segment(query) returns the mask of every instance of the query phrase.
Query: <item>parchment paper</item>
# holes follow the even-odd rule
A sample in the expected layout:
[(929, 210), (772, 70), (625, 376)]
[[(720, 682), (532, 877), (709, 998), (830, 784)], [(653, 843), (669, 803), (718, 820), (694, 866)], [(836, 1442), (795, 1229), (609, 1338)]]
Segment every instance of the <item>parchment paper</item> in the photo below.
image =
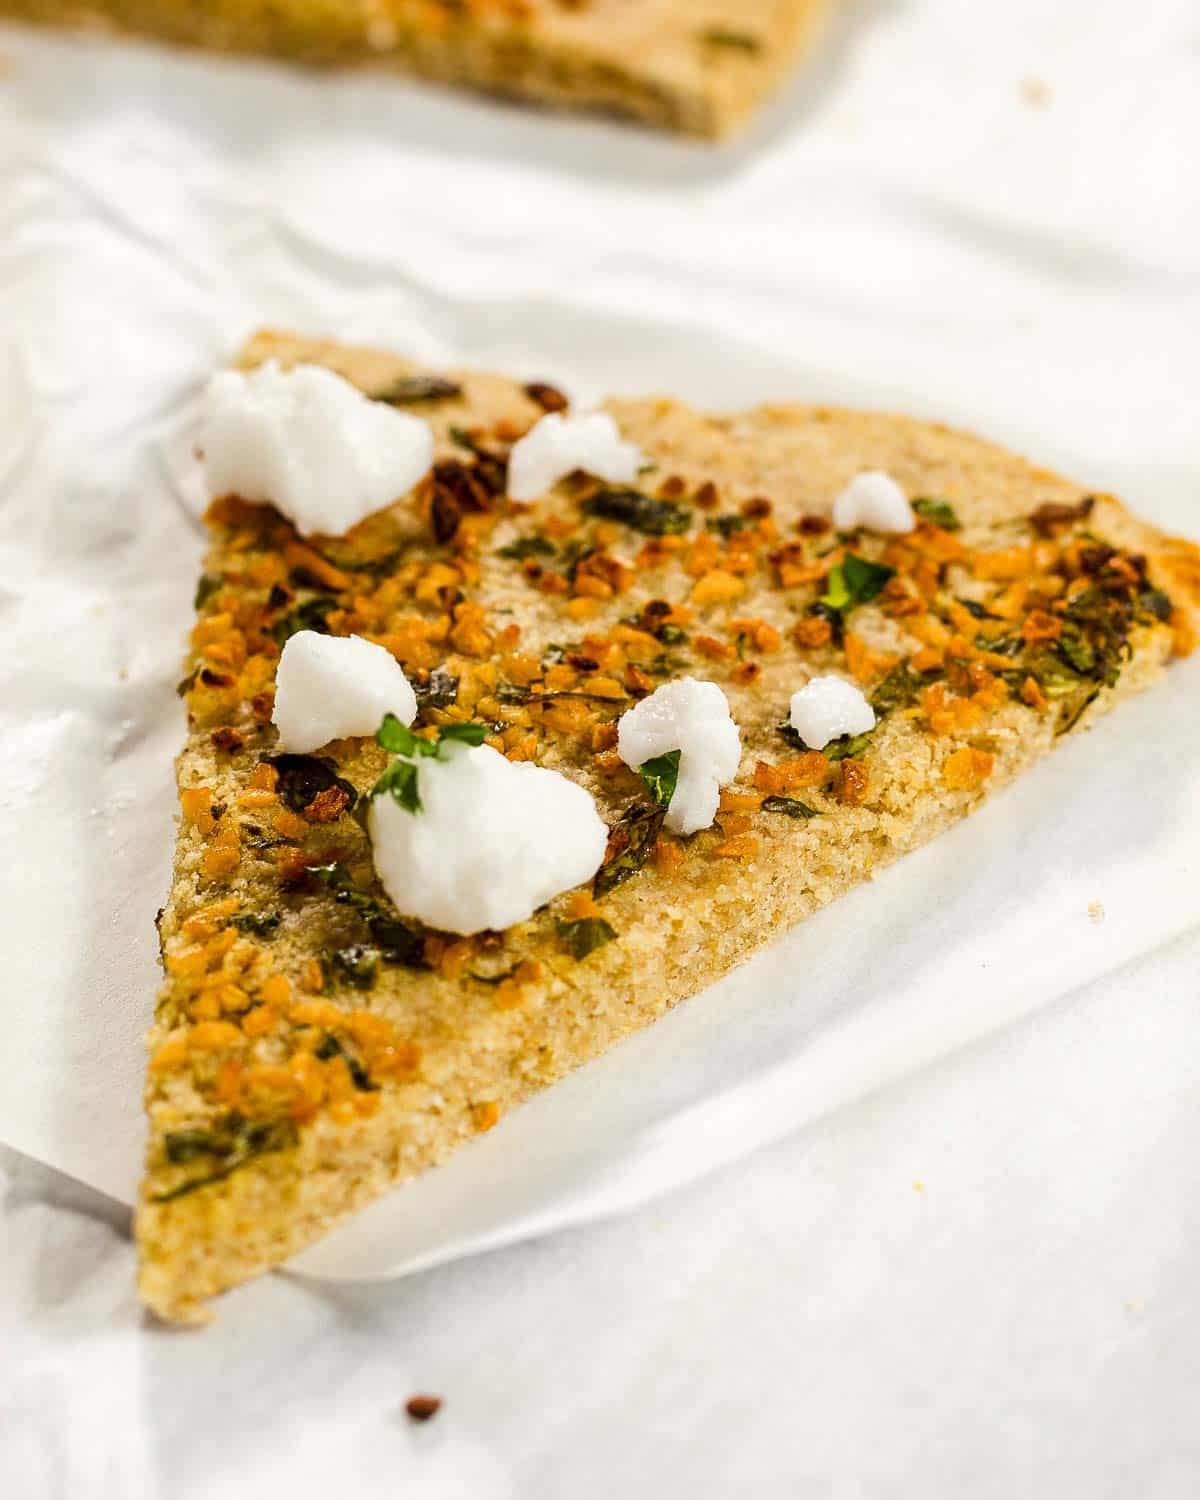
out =
[[(0, 1090), (0, 1139), (126, 1202), (140, 1170), (141, 1035), (157, 980), (153, 916), (166, 888), (173, 818), (171, 763), (184, 723), (174, 688), (200, 546), (190, 432), (199, 385), (261, 321), (560, 380), (580, 396), (663, 388), (723, 408), (781, 396), (899, 408), (975, 427), (1124, 497), (1157, 522), (1195, 532), (1199, 214), (1178, 122), (1196, 63), (1172, 44), (1186, 6), (1153, 6), (1130, 38), (1124, 6), (1096, 5), (1067, 49), (1043, 7), (1027, 2), (1023, 37), (1058, 47), (1057, 128), (1021, 94), (1016, 20), (934, 6), (959, 110), (931, 109), (899, 6), (862, 6), (814, 76), (739, 151), (724, 155), (591, 123), (557, 122), (378, 80), (318, 80), (271, 69), (0, 33), (14, 63), (0, 93), (0, 575), (6, 648), (0, 663), (0, 895), (6, 962), (6, 1065)], [(322, 1277), (381, 1277), (620, 1209), (652, 1197), (885, 1084), (1195, 928), (1200, 814), (1200, 679), (1194, 664), (1060, 754), (957, 831), (850, 897), (648, 1032), (538, 1099), (445, 1167), (371, 1210), (297, 1263)], [(1106, 186), (1137, 119), (1136, 212), (1113, 212)], [(1097, 67), (1105, 71), (1107, 109), (1087, 113)]]

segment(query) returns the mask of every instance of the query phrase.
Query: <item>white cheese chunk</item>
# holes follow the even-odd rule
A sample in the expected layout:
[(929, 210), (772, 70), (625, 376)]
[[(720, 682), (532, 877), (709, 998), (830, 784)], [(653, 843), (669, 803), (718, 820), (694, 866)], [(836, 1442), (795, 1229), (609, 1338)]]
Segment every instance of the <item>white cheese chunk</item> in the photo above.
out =
[(434, 437), (426, 421), (369, 399), (339, 375), (321, 367), (301, 365), (284, 372), (274, 360), (248, 373), (225, 371), (212, 378), (205, 394), (201, 441), (209, 491), (215, 496), (235, 494), (251, 502), (268, 502), (294, 523), (300, 534), (341, 536), (369, 515), (401, 498), (431, 469)]
[(790, 722), (808, 747), (820, 751), (831, 741), (845, 735), (860, 735), (874, 728), (876, 719), (874, 711), (858, 687), (842, 678), (830, 675), (814, 678), (792, 696), (790, 706)]
[(720, 788), (736, 776), (741, 754), (740, 736), (723, 691), (715, 684), (687, 677), (666, 683), (622, 716), (618, 726), (618, 752), (622, 760), (635, 769), (658, 757), (676, 750), (680, 752), (678, 780), (668, 808), (664, 826), (676, 833), (688, 834), (711, 825), (717, 812)]
[(867, 471), (858, 474), (833, 502), (833, 521), (837, 530), (847, 532), (862, 528), (881, 533), (908, 533), (916, 527), (916, 517), (902, 489), (888, 474), (880, 471)]
[(644, 458), (636, 445), (622, 440), (618, 426), (610, 413), (597, 412), (581, 415), (547, 414), (511, 448), (508, 469), (508, 495), (512, 500), (533, 501), (575, 470), (581, 470), (610, 484), (631, 484)]
[(419, 809), (410, 812), (386, 792), (372, 799), (368, 820), (376, 872), (398, 911), (439, 930), (467, 935), (487, 929), (502, 930), (526, 919), (551, 898), (592, 878), (604, 858), (609, 833), (589, 792), (560, 773), (528, 763), (513, 763), (489, 746), (444, 745), (438, 758), (416, 759)]
[(373, 735), (389, 711), (407, 727), (418, 711), (414, 692), (401, 666), (385, 648), (356, 636), (334, 637), (304, 629), (290, 637), (284, 645), (277, 671), (273, 721), (279, 732), (279, 747), (286, 752), (308, 753), (336, 738)]

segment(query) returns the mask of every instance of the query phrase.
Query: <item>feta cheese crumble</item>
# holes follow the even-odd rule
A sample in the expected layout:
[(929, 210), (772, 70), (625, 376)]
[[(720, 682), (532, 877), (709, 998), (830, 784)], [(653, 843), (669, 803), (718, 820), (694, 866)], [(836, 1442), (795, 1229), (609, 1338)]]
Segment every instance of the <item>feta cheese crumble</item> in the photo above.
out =
[(631, 484), (644, 458), (637, 446), (622, 439), (614, 418), (604, 411), (571, 416), (554, 413), (544, 416), (511, 449), (508, 470), (508, 497), (518, 501), (530, 501), (545, 493), (574, 470), (581, 470), (610, 484)]
[(836, 530), (848, 532), (861, 528), (881, 533), (908, 533), (916, 527), (915, 514), (902, 489), (886, 472), (866, 471), (857, 475), (834, 501), (833, 519)]
[(862, 735), (874, 728), (876, 721), (874, 710), (857, 686), (837, 676), (829, 675), (814, 678), (792, 696), (790, 704), (790, 723), (810, 749), (820, 750), (833, 740), (845, 735)]
[(444, 742), (436, 756), (415, 758), (417, 807), (411, 811), (386, 791), (372, 798), (367, 822), (377, 874), (397, 910), (438, 930), (467, 935), (487, 929), (502, 930), (527, 919), (551, 898), (592, 878), (604, 859), (609, 832), (588, 791), (559, 773), (527, 762), (513, 763), (489, 746)]
[(301, 535), (343, 535), (369, 515), (401, 498), (431, 469), (434, 445), (431, 430), (424, 420), (367, 398), (344, 378), (319, 366), (301, 365), (284, 372), (274, 360), (248, 373), (225, 371), (212, 378), (205, 392), (201, 442), (208, 485), (214, 497), (233, 493), (251, 502), (268, 502), (294, 523)]
[(273, 721), (279, 732), (279, 747), (286, 752), (308, 753), (336, 738), (373, 735), (389, 711), (407, 727), (417, 715), (415, 694), (401, 666), (385, 648), (357, 636), (335, 637), (304, 629), (290, 637), (284, 645), (277, 671)]
[(668, 805), (665, 826), (673, 832), (686, 835), (711, 825), (717, 812), (720, 788), (735, 777), (741, 757), (740, 735), (723, 692), (716, 684), (687, 677), (666, 683), (622, 716), (618, 726), (618, 752), (622, 760), (636, 770), (673, 750), (679, 752), (678, 777)]

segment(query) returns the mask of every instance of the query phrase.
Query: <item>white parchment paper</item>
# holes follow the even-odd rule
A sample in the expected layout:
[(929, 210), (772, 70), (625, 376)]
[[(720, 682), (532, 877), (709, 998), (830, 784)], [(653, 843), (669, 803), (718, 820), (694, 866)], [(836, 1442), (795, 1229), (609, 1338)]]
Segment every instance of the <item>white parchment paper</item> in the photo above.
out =
[[(5, 928), (6, 1047), (0, 1140), (126, 1202), (140, 1163), (141, 1039), (157, 977), (152, 917), (166, 887), (174, 808), (170, 761), (183, 733), (174, 687), (200, 545), (188, 435), (198, 386), (256, 324), (266, 321), (559, 380), (581, 396), (662, 388), (717, 407), (788, 396), (903, 409), (975, 427), (1124, 497), (1160, 524), (1197, 532), (1196, 355), (1200, 213), (1183, 122), (1197, 123), (1194, 14), (1184, 1), (1146, 6), (1132, 33), (1124, 5), (1048, 8), (1028, 0), (995, 14), (943, 3), (854, 7), (824, 60), (745, 145), (725, 154), (590, 123), (556, 121), (378, 79), (332, 79), (0, 31), (13, 64), (0, 86), (0, 597), (7, 647), (0, 661), (0, 911)], [(538, 1099), (445, 1167), (369, 1211), (297, 1262), (325, 1277), (383, 1277), (643, 1202), (1057, 999), (1194, 928), (1200, 823), (1200, 677), (1192, 664), (985, 808), (980, 816), (819, 917), (647, 1033)], [(1049, 58), (1056, 74), (1048, 104), (1021, 84)]]

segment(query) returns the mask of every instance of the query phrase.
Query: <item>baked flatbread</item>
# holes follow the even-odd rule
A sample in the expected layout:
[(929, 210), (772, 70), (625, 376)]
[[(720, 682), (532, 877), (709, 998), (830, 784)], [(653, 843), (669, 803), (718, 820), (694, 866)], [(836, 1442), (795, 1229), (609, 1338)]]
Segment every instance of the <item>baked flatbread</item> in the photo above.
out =
[(223, 0), (0, 0), (0, 11), (49, 24), (100, 25), (204, 48), (266, 54), (316, 64), (385, 63), (429, 77), (549, 104), (605, 110), (706, 137), (734, 132), (784, 78), (800, 55), (813, 45), (832, 0), (529, 0)]
[[(190, 735), (177, 767), (182, 814), (171, 895), (159, 923), (166, 975), (150, 1037), (148, 1167), (137, 1219), (143, 1299), (165, 1319), (197, 1319), (205, 1299), (282, 1261), (383, 1191), (439, 1162), (529, 1096), (720, 976), (774, 936), (951, 823), (1192, 648), (1200, 594), (1200, 552), (1135, 519), (1126, 509), (973, 437), (902, 417), (789, 405), (709, 417), (669, 399), (615, 400), (608, 408), (650, 461), (635, 490), (612, 491), (578, 474), (527, 507), (503, 499), (508, 446), (562, 399), (555, 390), (472, 373), (430, 374), (390, 355), (268, 333), (254, 339), (241, 362), (325, 363), (369, 393), (426, 415), (437, 436), (437, 467), (415, 493), (341, 537), (303, 542), (273, 508), (218, 499), (185, 683)], [(389, 648), (417, 687), (421, 726), (482, 720), (497, 749), (556, 769), (589, 788), (611, 830), (607, 860), (590, 888), (564, 894), (517, 928), (464, 939), (419, 929), (388, 905), (353, 808), (385, 768), (386, 754), (370, 739), (333, 742), (311, 757), (277, 757), (271, 691), (281, 642), (299, 628), (363, 635)], [(721, 684), (742, 734), (743, 758), (713, 827), (684, 840), (670, 835), (645, 782), (615, 755), (616, 718), (660, 684), (685, 672)], [(791, 693), (814, 673), (856, 678), (877, 709), (875, 731), (813, 753), (784, 728)], [(916, 501), (923, 522), (911, 535), (839, 537), (830, 526), (831, 499), (862, 469), (887, 469)]]

